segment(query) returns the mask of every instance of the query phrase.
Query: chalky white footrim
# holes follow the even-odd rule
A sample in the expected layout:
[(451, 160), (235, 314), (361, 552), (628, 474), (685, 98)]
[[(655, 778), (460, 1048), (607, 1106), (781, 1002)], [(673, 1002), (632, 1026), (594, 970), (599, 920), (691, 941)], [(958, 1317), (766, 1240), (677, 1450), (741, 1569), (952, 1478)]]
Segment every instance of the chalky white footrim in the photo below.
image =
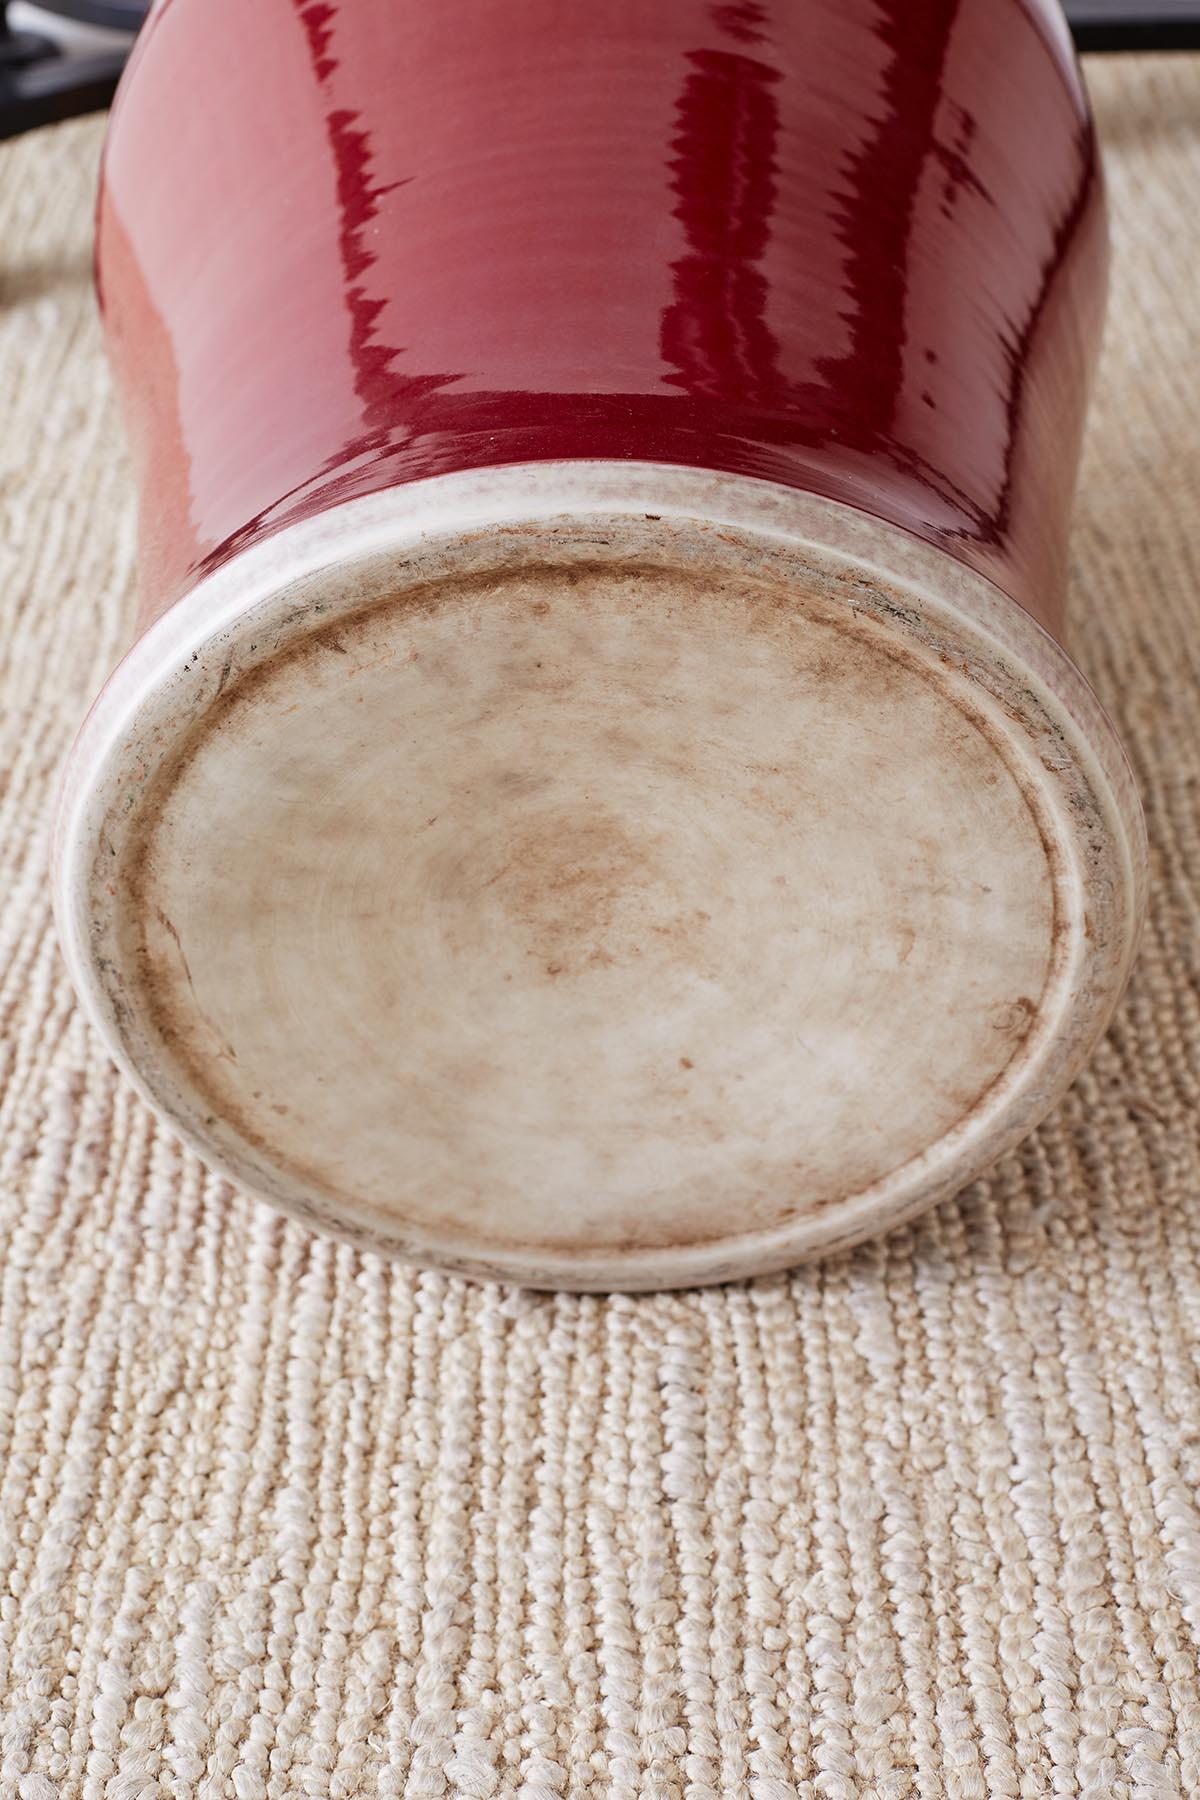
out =
[[(1106, 1024), (1129, 969), (1142, 907), (1144, 851), (1140, 813), (1123, 754), (1094, 697), (1059, 645), (993, 585), (914, 537), (845, 507), (756, 481), (657, 466), (597, 462), (525, 465), (439, 478), (345, 503), (247, 550), (209, 577), (149, 629), (114, 675), (79, 735), (64, 787), (56, 831), (55, 898), (61, 937), (77, 988), (114, 1056), (140, 1090), (211, 1163), (290, 1210), (372, 1246), (455, 1268), (543, 1285), (638, 1288), (716, 1281), (786, 1264), (856, 1240), (949, 1194), (1027, 1132), (1072, 1078)], [(617, 1256), (481, 1255), (452, 1238), (406, 1237), (339, 1214), (236, 1153), (195, 1115), (130, 1013), (110, 951), (120, 899), (97, 878), (99, 846), (121, 829), (121, 816), (187, 716), (195, 719), (220, 689), (234, 657), (240, 674), (261, 640), (273, 653), (312, 624), (300, 594), (321, 589), (324, 623), (363, 604), (352, 573), (378, 557), (446, 570), (483, 566), (510, 529), (541, 525), (530, 545), (585, 535), (592, 521), (604, 528), (598, 556), (694, 539), (697, 522), (710, 550), (732, 569), (822, 571), (858, 578), (856, 606), (879, 616), (909, 645), (961, 667), (963, 684), (1005, 720), (1069, 856), (1058, 890), (1072, 940), (1053, 994), (1017, 1070), (954, 1130), (885, 1180), (783, 1230)]]

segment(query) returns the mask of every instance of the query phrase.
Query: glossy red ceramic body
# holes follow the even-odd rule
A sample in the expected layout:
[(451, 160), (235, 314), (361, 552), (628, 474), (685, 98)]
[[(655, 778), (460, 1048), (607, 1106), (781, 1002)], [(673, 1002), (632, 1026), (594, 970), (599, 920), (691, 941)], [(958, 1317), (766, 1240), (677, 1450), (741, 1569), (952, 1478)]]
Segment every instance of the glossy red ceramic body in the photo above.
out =
[(342, 499), (447, 471), (556, 458), (640, 459), (762, 477), (855, 505), (953, 552), (1058, 631), (1069, 504), (1104, 300), (1106, 234), (1093, 128), (1063, 20), (1045, 0), (315, 0), (162, 0), (145, 29), (112, 118), (99, 215), (98, 266), (103, 313), (142, 482), (146, 616), (153, 617), (243, 544)]

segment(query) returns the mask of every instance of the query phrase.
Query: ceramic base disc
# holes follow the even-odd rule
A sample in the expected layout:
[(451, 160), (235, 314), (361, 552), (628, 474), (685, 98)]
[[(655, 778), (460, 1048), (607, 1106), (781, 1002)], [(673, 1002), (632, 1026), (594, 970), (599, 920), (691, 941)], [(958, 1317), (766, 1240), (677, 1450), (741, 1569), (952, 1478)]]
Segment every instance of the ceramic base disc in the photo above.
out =
[(256, 1190), (376, 1247), (536, 1283), (640, 1287), (739, 1274), (848, 1241), (963, 1183), (1052, 1098), (1110, 1003), (1132, 936), (1128, 833), (1087, 744), (1058, 745), (1076, 781), (1086, 761), (1109, 887), (1099, 894), (1060, 775), (1048, 776), (1035, 731), (1008, 709), (1003, 656), (942, 604), (896, 610), (894, 588), (862, 593), (863, 568), (835, 549), (754, 542), (704, 521), (607, 515), (495, 527), (400, 558), (392, 548), (297, 582), (205, 640), (203, 669), (143, 693), (135, 709), (142, 778), (110, 784), (89, 893), (104, 915), (106, 1021), (153, 1096), (219, 1163)]

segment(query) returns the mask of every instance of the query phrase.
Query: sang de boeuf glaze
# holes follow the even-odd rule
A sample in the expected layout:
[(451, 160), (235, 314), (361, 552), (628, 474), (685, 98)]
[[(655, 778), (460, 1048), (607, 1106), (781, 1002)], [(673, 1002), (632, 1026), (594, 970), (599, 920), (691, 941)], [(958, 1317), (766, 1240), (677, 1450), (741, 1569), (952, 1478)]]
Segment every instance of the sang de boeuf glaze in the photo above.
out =
[(98, 216), (99, 299), (142, 489), (142, 630), (82, 729), (64, 786), (55, 857), (60, 930), (82, 996), (130, 1077), (216, 1168), (302, 1218), (399, 1255), (542, 1285), (639, 1288), (741, 1276), (845, 1245), (955, 1191), (1027, 1132), (1076, 1073), (1109, 1018), (1132, 958), (1145, 864), (1139, 810), (1114, 733), (1060, 644), (1068, 512), (1105, 294), (1106, 224), (1092, 123), (1058, 8), (1030, 0), (439, 0), (255, 0), (161, 0), (144, 31), (112, 116)]

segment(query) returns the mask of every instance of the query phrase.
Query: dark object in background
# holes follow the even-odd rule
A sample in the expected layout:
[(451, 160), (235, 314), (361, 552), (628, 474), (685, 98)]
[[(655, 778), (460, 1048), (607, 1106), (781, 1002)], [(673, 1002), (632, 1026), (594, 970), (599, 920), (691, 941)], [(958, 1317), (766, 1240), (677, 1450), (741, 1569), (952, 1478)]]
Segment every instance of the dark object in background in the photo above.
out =
[(148, 10), (147, 0), (37, 0), (40, 9), (58, 16), (90, 26), (136, 33)]
[(1081, 52), (1152, 51), (1200, 49), (1200, 3), (1195, 0), (1121, 0), (1070, 0), (1065, 9), (1077, 50)]
[(42, 125), (108, 107), (135, 35), (148, 9), (146, 0), (39, 0), (39, 10), (80, 25), (123, 34), (123, 38), (95, 49), (70, 49), (47, 30), (14, 29), (8, 22), (8, 0), (0, 0), (0, 138), (8, 138)]
[[(148, 10), (148, 0), (39, 0), (39, 9), (78, 24), (126, 33), (128, 42), (100, 50), (76, 54), (43, 32), (11, 29), (7, 23), (8, 0), (0, 0), (0, 138), (11, 137), (38, 126), (108, 107), (133, 39)], [(1065, 10), (1077, 48), (1082, 52), (1174, 50), (1200, 49), (1200, 0), (1068, 0)]]

